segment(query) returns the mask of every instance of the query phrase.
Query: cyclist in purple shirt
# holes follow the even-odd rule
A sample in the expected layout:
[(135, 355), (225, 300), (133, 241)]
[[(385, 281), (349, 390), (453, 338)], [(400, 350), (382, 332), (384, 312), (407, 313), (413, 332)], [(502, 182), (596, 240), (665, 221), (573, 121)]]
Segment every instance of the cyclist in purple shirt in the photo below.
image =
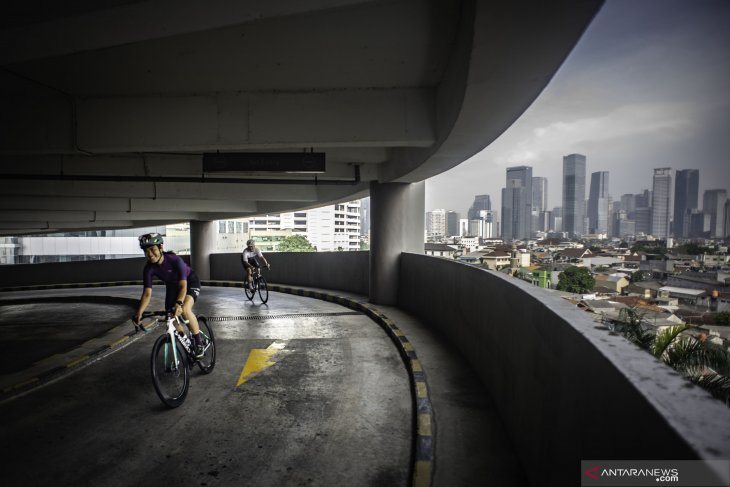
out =
[[(144, 251), (148, 261), (143, 270), (143, 291), (135, 318), (135, 323), (139, 324), (143, 313), (151, 300), (153, 277), (157, 277), (166, 284), (165, 309), (173, 311), (176, 317), (182, 315), (188, 322), (194, 340), (195, 356), (200, 359), (204, 354), (204, 347), (199, 332), (199, 325), (192, 308), (200, 293), (200, 281), (195, 273), (184, 260), (172, 252), (164, 252), (162, 248), (163, 242), (162, 236), (156, 233), (150, 233), (139, 237), (140, 246)], [(184, 332), (182, 326), (178, 324), (178, 332)]]

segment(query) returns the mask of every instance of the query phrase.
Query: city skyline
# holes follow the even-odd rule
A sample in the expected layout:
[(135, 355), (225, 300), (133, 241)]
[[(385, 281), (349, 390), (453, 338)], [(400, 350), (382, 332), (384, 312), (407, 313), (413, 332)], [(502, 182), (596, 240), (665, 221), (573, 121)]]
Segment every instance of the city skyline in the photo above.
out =
[(611, 175), (610, 195), (615, 202), (625, 193), (637, 194), (652, 188), (654, 168), (669, 167), (676, 170), (699, 169), (699, 197), (707, 190), (720, 189), (730, 190), (730, 142), (725, 134), (730, 127), (730, 64), (726, 61), (730, 46), (725, 27), (730, 21), (730, 2), (702, 1), (693, 3), (670, 1), (637, 3), (620, 0), (609, 0), (548, 86), (521, 118), (490, 146), (459, 166), (426, 181), (426, 209), (445, 208), (465, 214), (476, 194), (490, 194), (493, 207), (501, 207), (499, 199), (507, 167), (532, 166), (534, 177), (545, 177), (549, 180), (548, 209), (562, 205), (562, 158), (573, 153), (586, 155), (586, 174), (607, 170)]

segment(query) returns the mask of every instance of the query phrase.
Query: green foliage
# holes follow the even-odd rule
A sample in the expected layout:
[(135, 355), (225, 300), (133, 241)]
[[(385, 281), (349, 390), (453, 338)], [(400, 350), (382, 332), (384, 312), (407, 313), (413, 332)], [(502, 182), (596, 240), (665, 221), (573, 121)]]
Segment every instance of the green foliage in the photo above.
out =
[(693, 243), (685, 243), (674, 248), (675, 251), (680, 254), (692, 255), (709, 254), (714, 254), (715, 252), (713, 248), (703, 246)]
[(602, 265), (597, 267), (593, 270), (596, 272), (605, 272), (610, 270), (611, 269), (607, 266)]
[(617, 329), (628, 339), (667, 364), (687, 378), (730, 406), (730, 352), (708, 341), (706, 336), (684, 333), (693, 327), (686, 325), (671, 326), (657, 332), (644, 325), (644, 313), (634, 308), (625, 308), (620, 311)]
[(730, 326), (730, 312), (723, 311), (716, 314), (715, 319), (717, 325), (724, 326)]
[(359, 248), (360, 250), (365, 251), (369, 250), (369, 245), (365, 242), (361, 240), (359, 243)]
[(652, 348), (655, 338), (655, 334), (643, 327), (646, 313), (634, 307), (630, 308), (622, 308), (619, 313), (619, 322), (620, 330), (626, 338), (641, 348), (648, 350)]
[(585, 293), (590, 291), (595, 284), (595, 280), (592, 276), (589, 270), (583, 267), (578, 267), (572, 266), (565, 269), (558, 277), (559, 281), (557, 287), (558, 290), (576, 293)]
[(630, 276), (630, 281), (633, 282), (639, 282), (644, 280), (644, 275), (642, 271), (634, 271)]
[(638, 252), (642, 252), (650, 254), (665, 254), (667, 250), (666, 247), (657, 245), (640, 245), (638, 244), (631, 247), (631, 253)]
[(305, 236), (299, 235), (291, 235), (283, 239), (279, 244), (276, 251), (287, 252), (315, 252), (316, 248), (312, 246)]

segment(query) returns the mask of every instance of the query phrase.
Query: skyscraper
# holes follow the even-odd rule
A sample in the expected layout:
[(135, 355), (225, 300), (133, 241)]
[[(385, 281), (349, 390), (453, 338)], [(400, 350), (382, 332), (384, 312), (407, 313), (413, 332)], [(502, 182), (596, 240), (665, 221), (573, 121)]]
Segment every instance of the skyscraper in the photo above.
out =
[(588, 220), (589, 218), (588, 232), (591, 234), (607, 233), (609, 220), (608, 216), (609, 212), (609, 173), (606, 171), (592, 173), (588, 204)]
[(480, 211), (485, 210), (491, 210), (491, 204), (489, 195), (476, 195), (474, 201), (472, 205), (468, 211), (467, 218), (470, 220), (476, 220), (480, 218)]
[(459, 213), (449, 210), (446, 213), (446, 236), (459, 236)]
[(526, 239), (531, 236), (532, 188), (532, 168), (527, 166), (506, 168), (506, 186), (502, 191), (502, 237), (506, 240), (515, 240)]
[(670, 206), (672, 181), (671, 168), (654, 168), (652, 198), (651, 221), (651, 234), (657, 238), (665, 238), (669, 237), (669, 232)]
[(426, 213), (426, 228), (427, 238), (440, 239), (446, 235), (446, 210), (442, 209), (437, 209)]
[(686, 238), (690, 236), (690, 226), (691, 210), (698, 208), (699, 174), (699, 170), (695, 169), (677, 170), (676, 173), (674, 203), (673, 232), (675, 237), (682, 238)]
[(563, 231), (567, 232), (572, 236), (580, 236), (583, 232), (585, 212), (585, 187), (586, 165), (586, 156), (579, 154), (572, 154), (563, 157), (563, 182), (562, 215)]
[(716, 189), (714, 190), (705, 190), (703, 197), (703, 212), (710, 215), (710, 238), (722, 238), (724, 235), (724, 212), (725, 202), (727, 198), (725, 189)]
[(547, 210), (547, 189), (548, 187), (547, 178), (543, 177), (532, 177), (532, 232), (547, 230), (546, 224), (541, 224), (540, 215)]

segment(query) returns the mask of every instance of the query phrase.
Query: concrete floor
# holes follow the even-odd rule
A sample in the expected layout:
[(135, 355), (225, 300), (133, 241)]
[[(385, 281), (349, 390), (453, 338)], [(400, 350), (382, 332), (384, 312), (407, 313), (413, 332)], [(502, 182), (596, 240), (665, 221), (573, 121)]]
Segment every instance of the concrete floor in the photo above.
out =
[[(241, 288), (204, 287), (195, 311), (209, 316), (218, 344), (217, 366), (209, 377), (194, 372), (188, 399), (179, 409), (166, 410), (155, 395), (149, 375), (149, 352), (161, 329), (131, 336), (132, 324), (117, 320), (130, 314), (128, 306), (139, 298), (139, 287), (13, 292), (0, 294), (0, 337), (28, 353), (44, 335), (43, 353), (59, 352), (19, 371), (9, 367), (0, 374), (0, 413), (4, 419), (0, 440), (5, 465), (14, 465), (3, 478), (12, 485), (224, 485), (408, 485), (412, 466), (413, 414), (409, 377), (400, 355), (386, 333), (367, 316), (327, 301), (273, 292), (267, 305), (245, 300)], [(397, 308), (381, 307), (382, 311), (397, 323), (415, 346), (428, 377), (435, 422), (434, 485), (525, 485), (525, 481), (489, 396), (467, 364), (438, 336)], [(274, 346), (268, 367), (241, 380), (249, 358)], [(64, 297), (73, 301), (24, 305), (19, 299)], [(46, 316), (42, 335), (32, 328)], [(113, 297), (113, 304), (85, 301)], [(163, 298), (164, 288), (155, 289), (155, 299)], [(102, 343), (117, 343), (99, 354)], [(34, 377), (43, 380), (17, 387)], [(76, 345), (63, 351), (73, 339)]]

